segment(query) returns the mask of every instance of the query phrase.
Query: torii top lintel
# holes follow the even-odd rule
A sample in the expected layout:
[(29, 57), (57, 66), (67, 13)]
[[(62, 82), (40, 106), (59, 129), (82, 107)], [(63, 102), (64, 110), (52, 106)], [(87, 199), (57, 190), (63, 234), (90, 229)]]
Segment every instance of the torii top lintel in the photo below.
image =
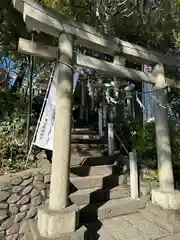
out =
[(43, 32), (56, 37), (59, 38), (60, 34), (63, 32), (74, 35), (76, 39), (76, 43), (91, 49), (95, 51), (102, 52), (113, 56), (119, 54), (123, 56), (127, 59), (130, 59), (136, 62), (145, 63), (161, 63), (171, 68), (180, 68), (180, 58), (178, 57), (167, 56), (159, 52), (151, 51), (144, 48), (140, 46), (123, 41), (118, 38), (105, 35), (98, 32), (92, 27), (88, 25), (75, 21), (70, 18), (58, 13), (51, 9), (39, 4), (33, 0), (12, 0), (15, 8), (23, 14), (24, 20), (29, 30), (35, 30), (39, 32)]

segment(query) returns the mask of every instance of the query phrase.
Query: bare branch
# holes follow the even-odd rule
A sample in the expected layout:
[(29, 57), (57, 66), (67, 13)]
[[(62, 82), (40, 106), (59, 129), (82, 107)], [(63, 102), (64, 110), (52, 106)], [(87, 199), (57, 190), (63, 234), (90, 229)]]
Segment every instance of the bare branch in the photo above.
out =
[(117, 4), (118, 6), (119, 7), (127, 3), (127, 0), (124, 0), (124, 1)]

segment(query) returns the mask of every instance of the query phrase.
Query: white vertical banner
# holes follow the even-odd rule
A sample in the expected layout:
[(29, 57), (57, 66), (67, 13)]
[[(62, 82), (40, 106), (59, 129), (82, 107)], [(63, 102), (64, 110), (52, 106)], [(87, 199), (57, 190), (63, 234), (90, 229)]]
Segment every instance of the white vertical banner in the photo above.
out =
[[(153, 120), (154, 120), (154, 116), (153, 103), (152, 93), (153, 85), (148, 83), (144, 83), (143, 81), (142, 86), (142, 103), (144, 107), (143, 114), (143, 121), (145, 122), (149, 122)], [(146, 74), (150, 74), (152, 71), (152, 67), (149, 65), (142, 65), (142, 72), (143, 70)]]
[[(58, 78), (58, 72), (59, 70), (58, 65), (55, 70), (53, 79), (51, 84), (49, 93), (46, 104), (43, 111), (38, 129), (35, 140), (33, 144), (39, 147), (44, 149), (53, 150), (53, 146), (54, 126), (55, 115), (56, 105), (56, 90)], [(73, 76), (73, 94), (76, 87), (78, 80), (79, 76), (79, 72), (75, 72)]]

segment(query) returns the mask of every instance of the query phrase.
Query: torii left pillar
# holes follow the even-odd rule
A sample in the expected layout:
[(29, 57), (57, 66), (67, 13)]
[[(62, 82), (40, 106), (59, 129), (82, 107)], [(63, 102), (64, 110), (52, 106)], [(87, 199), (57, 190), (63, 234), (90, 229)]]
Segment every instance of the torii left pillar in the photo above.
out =
[(68, 197), (69, 191), (69, 175), (70, 167), (71, 145), (71, 121), (72, 107), (73, 85), (73, 71), (71, 67), (73, 64), (73, 50), (74, 42), (73, 37), (63, 33), (60, 37), (59, 41), (60, 61), (55, 72), (57, 78), (56, 103), (56, 111), (54, 133), (53, 156), (52, 163), (50, 193), (49, 204), (44, 205), (38, 209), (38, 222), (37, 231), (40, 236), (35, 236), (35, 240), (52, 239), (58, 240), (65, 239), (84, 239), (85, 228), (81, 228), (77, 230), (78, 220), (78, 211), (76, 205), (69, 205)]

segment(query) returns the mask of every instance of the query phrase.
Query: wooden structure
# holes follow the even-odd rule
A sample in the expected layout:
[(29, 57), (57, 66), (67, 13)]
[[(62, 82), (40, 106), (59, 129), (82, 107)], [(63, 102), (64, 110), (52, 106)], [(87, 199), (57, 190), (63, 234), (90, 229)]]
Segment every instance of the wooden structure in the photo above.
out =
[[(166, 93), (164, 89), (167, 86), (180, 88), (180, 83), (170, 79), (165, 79), (162, 64), (166, 67), (171, 68), (180, 68), (180, 58), (168, 56), (157, 52), (151, 51), (137, 45), (126, 42), (114, 37), (107, 36), (100, 33), (90, 26), (77, 22), (39, 4), (32, 0), (13, 0), (14, 7), (21, 12), (28, 29), (46, 33), (59, 39), (59, 46), (56, 48), (49, 46), (45, 46), (22, 39), (19, 42), (19, 51), (23, 53), (34, 55), (51, 59), (57, 59), (60, 55), (59, 64), (56, 70), (58, 80), (56, 104), (56, 111), (54, 145), (53, 154), (49, 205), (45, 206), (39, 209), (38, 218), (38, 230), (41, 236), (34, 238), (41, 239), (44, 237), (61, 239), (62, 234), (68, 234), (76, 231), (77, 225), (77, 210), (75, 206), (68, 206), (68, 196), (70, 157), (71, 124), (71, 115), (73, 70), (72, 66), (76, 65), (94, 69), (108, 73), (114, 76), (121, 77), (137, 81), (150, 83), (154, 84), (161, 94), (157, 95), (157, 99), (165, 101), (166, 97)], [(156, 129), (157, 133), (158, 159), (160, 175), (160, 182), (161, 190), (154, 193), (154, 202), (161, 204), (162, 199), (158, 199), (159, 195), (167, 196), (167, 191), (173, 192), (173, 177), (168, 126), (167, 111), (162, 109), (159, 105), (156, 105), (156, 117), (157, 125)], [(114, 63), (103, 61), (90, 57), (78, 54), (74, 56), (73, 48), (74, 44), (83, 46), (91, 49), (95, 51), (106, 53), (114, 57)], [(158, 69), (158, 64), (152, 75), (148, 75), (140, 71), (124, 67), (121, 63), (121, 57), (133, 61), (143, 63), (161, 63)], [(168, 176), (163, 175), (166, 167)], [(165, 168), (161, 166), (165, 163)], [(117, 58), (119, 61), (117, 65)]]

